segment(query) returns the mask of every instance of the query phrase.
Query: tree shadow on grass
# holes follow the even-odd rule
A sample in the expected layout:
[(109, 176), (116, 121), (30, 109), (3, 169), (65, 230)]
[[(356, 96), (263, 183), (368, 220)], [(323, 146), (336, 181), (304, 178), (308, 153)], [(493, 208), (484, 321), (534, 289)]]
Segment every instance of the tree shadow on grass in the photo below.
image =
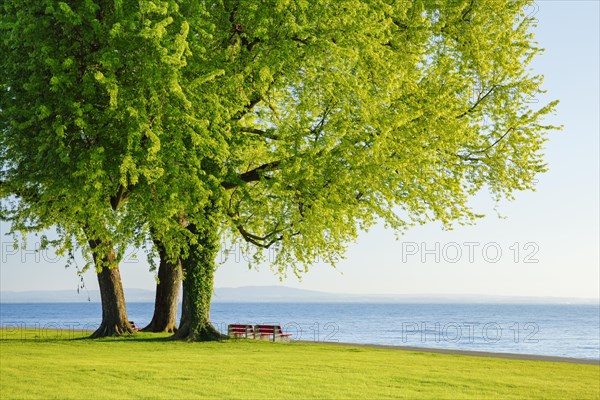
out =
[[(184, 339), (175, 338), (172, 333), (158, 333), (140, 332), (128, 335), (116, 336), (100, 338), (90, 338), (94, 331), (68, 330), (56, 330), (34, 329), (29, 328), (21, 330), (17, 329), (16, 330), (0, 332), (0, 343), (13, 341), (55, 343), (60, 342), (124, 342), (146, 342), (150, 343), (165, 342), (191, 342)], [(225, 342), (231, 340), (225, 337), (219, 340), (208, 342)]]

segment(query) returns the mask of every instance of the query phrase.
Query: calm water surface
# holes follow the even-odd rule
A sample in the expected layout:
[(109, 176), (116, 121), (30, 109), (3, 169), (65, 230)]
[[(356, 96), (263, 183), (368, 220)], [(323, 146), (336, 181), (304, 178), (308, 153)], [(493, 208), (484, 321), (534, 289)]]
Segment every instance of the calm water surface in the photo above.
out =
[[(519, 305), (497, 304), (394, 304), (348, 303), (213, 303), (210, 317), (218, 329), (225, 331), (228, 323), (279, 324), (296, 339), (314, 341), (364, 343), (516, 353), (600, 359), (600, 305)], [(0, 307), (0, 325), (10, 328), (19, 327), (37, 327), (41, 330), (54, 328), (69, 329), (93, 329), (100, 324), (101, 310), (99, 303), (52, 303), (24, 304), (2, 303)], [(129, 317), (140, 327), (150, 321), (153, 310), (153, 303), (127, 303)]]

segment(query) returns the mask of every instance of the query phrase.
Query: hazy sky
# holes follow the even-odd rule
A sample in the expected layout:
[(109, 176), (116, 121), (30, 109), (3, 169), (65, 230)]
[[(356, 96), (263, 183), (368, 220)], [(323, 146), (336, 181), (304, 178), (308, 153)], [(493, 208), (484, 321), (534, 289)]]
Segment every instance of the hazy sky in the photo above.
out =
[[(431, 293), (579, 297), (599, 297), (599, 128), (599, 3), (595, 1), (539, 1), (531, 10), (540, 23), (535, 36), (546, 52), (533, 63), (534, 71), (545, 75), (546, 98), (539, 98), (540, 104), (560, 98), (558, 113), (549, 122), (565, 125), (564, 131), (552, 133), (546, 150), (550, 171), (540, 177), (537, 191), (518, 193), (516, 201), (501, 203), (499, 219), (485, 193), (472, 201), (476, 209), (488, 215), (475, 226), (459, 227), (452, 231), (444, 231), (436, 224), (414, 228), (396, 241), (394, 232), (377, 227), (361, 235), (356, 243), (350, 244), (346, 259), (341, 261), (336, 270), (326, 265), (317, 265), (300, 281), (293, 275), (280, 282), (266, 264), (258, 271), (249, 271), (242, 257), (233, 255), (217, 270), (216, 287), (278, 284), (316, 290), (353, 293), (389, 293), (402, 294)], [(55, 260), (51, 253), (37, 255), (23, 252), (13, 253), (9, 238), (2, 236), (0, 263), (0, 290), (44, 290), (75, 289), (78, 281), (75, 270), (64, 268), (64, 260)], [(130, 260), (121, 265), (124, 287), (154, 289), (155, 282), (142, 256), (140, 261)], [(98, 288), (94, 272), (87, 272), (85, 279), (88, 288)], [(5, 232), (8, 224), (2, 223), (0, 227)]]

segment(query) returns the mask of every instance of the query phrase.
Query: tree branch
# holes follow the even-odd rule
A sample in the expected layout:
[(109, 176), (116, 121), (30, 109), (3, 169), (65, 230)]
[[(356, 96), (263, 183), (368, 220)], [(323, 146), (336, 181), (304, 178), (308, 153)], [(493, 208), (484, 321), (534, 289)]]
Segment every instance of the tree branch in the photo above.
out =
[[(279, 167), (281, 162), (279, 161), (269, 162), (258, 167), (243, 173), (238, 176), (237, 179), (243, 182), (247, 183), (251, 182), (258, 181), (263, 177), (265, 172), (276, 171)], [(222, 182), (220, 185), (226, 189), (231, 189), (240, 185), (238, 183), (230, 182)]]
[(490, 95), (491, 95), (496, 88), (500, 87), (500, 85), (493, 85), (482, 97), (480, 94), (480, 96), (477, 100), (469, 109), (458, 116), (457, 115), (457, 119), (460, 119), (472, 112)]
[(111, 196), (110, 201), (111, 206), (114, 211), (116, 211), (120, 205), (122, 201), (126, 200), (128, 195), (128, 190), (130, 189), (125, 187), (121, 184), (119, 184), (119, 186), (115, 195)]
[(481, 153), (485, 153), (486, 152), (497, 144), (507, 136), (514, 128), (512, 127), (510, 127), (503, 135), (483, 150), (477, 150), (470, 153), (470, 155), (475, 154)]
[(271, 133), (275, 130), (271, 129), (267, 130), (268, 131), (258, 129), (256, 128), (252, 128), (242, 127), (240, 130), (241, 132), (250, 133), (265, 137), (266, 138), (274, 140), (279, 140), (278, 136)]
[(259, 102), (263, 100), (262, 96), (260, 95), (256, 95), (255, 97), (251, 98), (249, 104), (245, 105), (243, 109), (236, 113), (232, 118), (232, 120), (237, 121), (241, 120), (244, 116), (250, 112)]
[(262, 237), (257, 236), (248, 232), (240, 225), (236, 225), (237, 229), (245, 240), (250, 243), (258, 247), (267, 249), (275, 243), (283, 239), (283, 236), (276, 236), (272, 239), (266, 243), (260, 243), (266, 241), (270, 237), (282, 231), (283, 230), (275, 230), (268, 234)]
[(514, 127), (510, 127), (506, 132), (492, 143), (485, 148), (480, 150), (476, 150), (472, 151), (465, 155), (463, 155), (457, 154), (458, 157), (466, 161), (473, 161), (475, 162), (482, 161), (482, 158), (474, 157), (472, 157), (472, 155), (485, 153), (489, 150), (495, 146), (507, 136), (508, 136), (508, 134), (514, 130)]

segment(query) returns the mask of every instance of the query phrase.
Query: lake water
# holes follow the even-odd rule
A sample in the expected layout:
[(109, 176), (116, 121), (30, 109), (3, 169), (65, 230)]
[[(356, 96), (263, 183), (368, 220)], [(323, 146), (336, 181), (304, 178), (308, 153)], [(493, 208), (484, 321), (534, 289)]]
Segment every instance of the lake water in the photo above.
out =
[[(363, 343), (515, 353), (600, 359), (600, 305), (525, 305), (503, 304), (384, 304), (360, 303), (213, 303), (211, 317), (216, 327), (224, 332), (229, 323), (280, 324), (294, 339), (311, 341)], [(100, 324), (101, 310), (99, 303), (35, 303), (25, 304), (3, 303), (0, 307), (0, 326), (11, 329), (18, 327), (36, 327), (42, 332), (47, 329), (93, 329)], [(140, 327), (150, 321), (153, 311), (153, 303), (127, 303), (129, 317)]]

